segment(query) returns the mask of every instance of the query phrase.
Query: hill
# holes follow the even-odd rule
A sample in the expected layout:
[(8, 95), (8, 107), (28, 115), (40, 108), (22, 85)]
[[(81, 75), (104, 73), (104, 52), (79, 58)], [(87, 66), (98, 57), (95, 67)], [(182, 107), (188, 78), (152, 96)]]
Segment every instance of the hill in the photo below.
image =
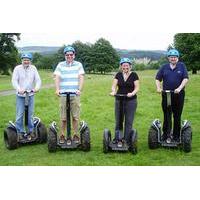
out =
[[(120, 49), (116, 49), (116, 50), (120, 56), (120, 57), (137, 58), (149, 58), (152, 60), (157, 60), (164, 56), (165, 56), (166, 51), (158, 50), (134, 50)], [(59, 50), (60, 47), (52, 46), (28, 46), (24, 47), (20, 47), (18, 48), (19, 52), (26, 52), (39, 53), (43, 55), (51, 55), (55, 53)]]

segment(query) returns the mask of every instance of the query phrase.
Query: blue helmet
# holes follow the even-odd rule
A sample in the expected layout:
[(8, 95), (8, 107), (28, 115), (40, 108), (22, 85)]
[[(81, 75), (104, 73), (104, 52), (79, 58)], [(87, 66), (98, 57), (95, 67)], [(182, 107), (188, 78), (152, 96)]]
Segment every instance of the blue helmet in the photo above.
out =
[(129, 63), (131, 66), (132, 63), (130, 59), (128, 58), (121, 58), (120, 63), (121, 66), (123, 63)]
[(178, 51), (179, 50), (174, 49), (170, 49), (167, 53), (167, 57), (174, 56), (179, 57), (180, 55)]
[(21, 55), (21, 59), (28, 58), (26, 59), (32, 60), (33, 57), (31, 53), (22, 53)]
[(63, 53), (66, 54), (67, 52), (71, 52), (75, 53), (75, 49), (71, 46), (66, 46), (64, 49)]

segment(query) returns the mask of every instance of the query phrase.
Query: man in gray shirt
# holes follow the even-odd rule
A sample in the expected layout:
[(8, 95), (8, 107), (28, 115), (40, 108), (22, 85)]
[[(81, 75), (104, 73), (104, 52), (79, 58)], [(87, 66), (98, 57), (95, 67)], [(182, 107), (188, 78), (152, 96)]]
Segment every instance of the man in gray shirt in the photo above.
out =
[(32, 91), (29, 93), (28, 112), (28, 133), (32, 136), (30, 137), (35, 137), (34, 130), (33, 118), (34, 106), (34, 93), (35, 93), (40, 90), (41, 84), (41, 80), (37, 70), (35, 66), (31, 64), (32, 56), (33, 55), (29, 53), (25, 53), (21, 55), (22, 63), (22, 64), (15, 67), (13, 72), (12, 79), (12, 84), (13, 86), (16, 90), (16, 121), (15, 123), (17, 131), (19, 138), (23, 138), (23, 133), (24, 135), (25, 131), (23, 124), (23, 119), (25, 107), (25, 91)]

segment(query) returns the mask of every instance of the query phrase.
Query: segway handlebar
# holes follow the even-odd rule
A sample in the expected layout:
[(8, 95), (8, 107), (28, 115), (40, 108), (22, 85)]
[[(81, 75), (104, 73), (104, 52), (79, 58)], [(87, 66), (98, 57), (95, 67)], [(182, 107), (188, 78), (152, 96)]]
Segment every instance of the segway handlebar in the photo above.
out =
[(33, 93), (35, 92), (32, 90), (26, 90), (25, 89), (24, 94)]
[[(34, 92), (33, 90), (25, 90), (23, 94), (35, 93)], [(18, 93), (19, 95), (19, 92)]]
[(162, 93), (174, 93), (174, 90), (162, 90)]
[(76, 96), (76, 92), (59, 92), (60, 95), (66, 94), (65, 95), (75, 94)]
[(127, 94), (116, 94), (113, 96), (120, 97), (128, 97)]

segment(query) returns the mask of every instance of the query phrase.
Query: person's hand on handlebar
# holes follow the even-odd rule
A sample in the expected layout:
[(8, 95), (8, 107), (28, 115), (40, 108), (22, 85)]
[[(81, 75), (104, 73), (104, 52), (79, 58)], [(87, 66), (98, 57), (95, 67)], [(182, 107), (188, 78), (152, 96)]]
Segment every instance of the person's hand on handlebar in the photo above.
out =
[(19, 89), (18, 92), (20, 94), (24, 94), (25, 92), (25, 90), (23, 89)]
[(127, 97), (131, 97), (135, 95), (132, 93), (127, 93)]
[(38, 89), (32, 89), (32, 92), (35, 93), (39, 91)]
[(115, 90), (114, 92), (113, 90), (110, 94), (111, 96), (115, 96), (116, 94)]
[(81, 95), (81, 91), (80, 90), (76, 90), (76, 95), (80, 96)]
[(162, 92), (162, 88), (157, 88), (157, 92), (160, 93)]
[(176, 88), (174, 91), (174, 93), (178, 94), (179, 92), (180, 94), (181, 89), (180, 88)]

